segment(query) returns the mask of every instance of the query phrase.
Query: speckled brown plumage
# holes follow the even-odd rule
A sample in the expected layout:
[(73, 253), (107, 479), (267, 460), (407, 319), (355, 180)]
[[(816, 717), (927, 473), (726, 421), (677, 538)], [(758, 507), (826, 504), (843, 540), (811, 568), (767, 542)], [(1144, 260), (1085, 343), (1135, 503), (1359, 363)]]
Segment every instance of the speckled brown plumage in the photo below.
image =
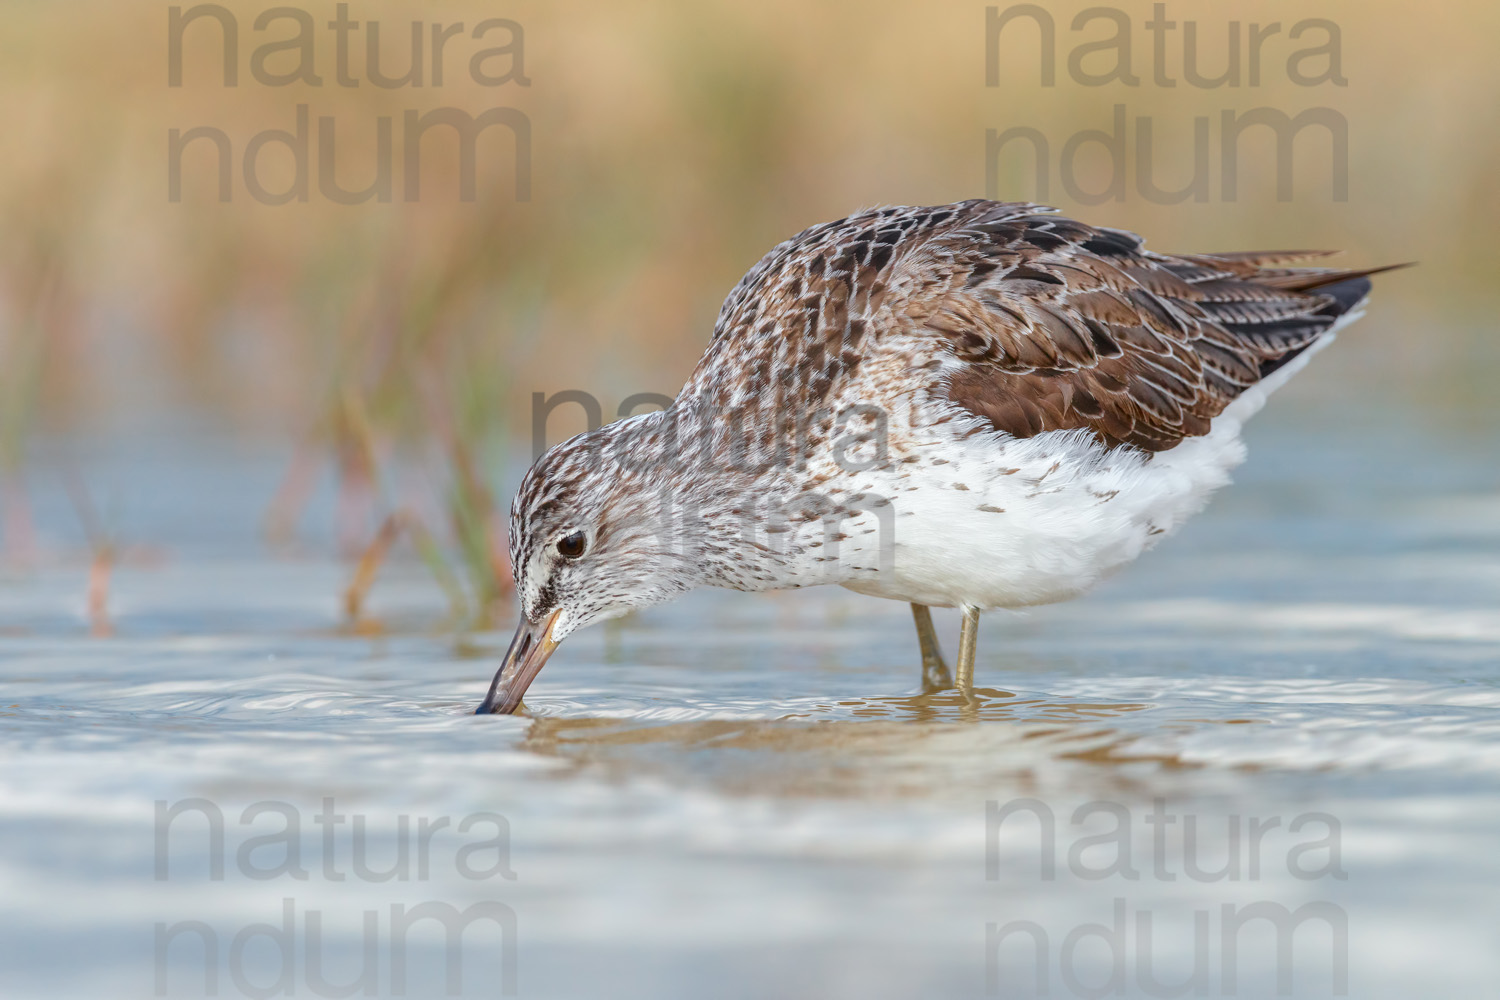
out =
[(1248, 387), (1312, 343), (1368, 292), (1367, 271), (1281, 267), (1325, 252), (1288, 252), (1170, 255), (1148, 251), (1135, 234), (1082, 224), (1029, 204), (976, 200), (929, 208), (881, 208), (811, 228), (773, 250), (741, 280), (723, 305), (710, 347), (684, 391), (729, 411), (748, 404), (780, 413), (799, 412), (837, 393), (856, 373), (871, 338), (908, 339), (913, 370), (928, 369), (949, 400), (1019, 438), (1057, 429), (1088, 428), (1104, 442), (1158, 451), (1207, 432), (1212, 418)]

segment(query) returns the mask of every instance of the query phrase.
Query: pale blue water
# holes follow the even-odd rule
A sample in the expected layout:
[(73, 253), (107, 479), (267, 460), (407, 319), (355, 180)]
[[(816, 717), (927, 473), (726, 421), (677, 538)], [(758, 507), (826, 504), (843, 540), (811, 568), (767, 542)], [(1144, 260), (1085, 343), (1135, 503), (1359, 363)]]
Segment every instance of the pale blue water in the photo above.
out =
[[(535, 719), (472, 717), (508, 635), (444, 633), (442, 594), (408, 556), (380, 577), (372, 610), (395, 626), (382, 640), (337, 635), (346, 567), (328, 556), (326, 505), (311, 517), (309, 555), (270, 556), (254, 534), (280, 470), (281, 451), (176, 436), (152, 447), (43, 447), (34, 484), (44, 536), (76, 547), (76, 518), (50, 470), (75, 461), (123, 537), (160, 547), (161, 563), (121, 570), (113, 594), (115, 638), (86, 637), (83, 562), (0, 577), (0, 992), (9, 997), (130, 997), (223, 995), (332, 995), (361, 972), (363, 920), (372, 920), (371, 994), (444, 996), (444, 955), (463, 958), (463, 995), (540, 997), (1155, 996), (1199, 969), (1204, 995), (1274, 996), (1323, 997), (1489, 997), (1500, 971), (1500, 473), (1488, 431), (1404, 424), (1395, 414), (1314, 414), (1275, 406), (1250, 429), (1251, 461), (1205, 515), (1096, 595), (1067, 605), (984, 619), (980, 650), (981, 707), (910, 698), (919, 670), (906, 607), (831, 590), (755, 597), (710, 591), (569, 640), (526, 698)], [(451, 949), (432, 920), (411, 929), (406, 986), (393, 979), (402, 910), (422, 904), (493, 904)], [(202, 812), (177, 818), (158, 856), (156, 806), (191, 799), (223, 812), (224, 846), (212, 844)], [(1280, 956), (1272, 924), (1243, 916), (1309, 906)], [(246, 930), (289, 914), (289, 949)], [(303, 879), (276, 867), (289, 861), (286, 828), (296, 829)], [(986, 812), (1021, 798), (1033, 809), (991, 824)], [(406, 877), (377, 880), (406, 842)], [(937, 613), (951, 655), (957, 620)], [(318, 823), (327, 798), (344, 823)], [(247, 806), (278, 804), (244, 823)]]

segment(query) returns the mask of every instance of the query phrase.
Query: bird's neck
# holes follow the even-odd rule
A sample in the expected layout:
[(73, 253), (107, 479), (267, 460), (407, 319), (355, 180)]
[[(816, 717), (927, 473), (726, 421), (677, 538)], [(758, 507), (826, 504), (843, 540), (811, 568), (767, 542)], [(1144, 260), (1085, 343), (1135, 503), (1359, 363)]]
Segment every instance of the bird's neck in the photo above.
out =
[(842, 476), (816, 472), (809, 462), (817, 442), (780, 437), (773, 431), (736, 421), (705, 407), (675, 407), (615, 424), (613, 451), (648, 517), (658, 525), (665, 558), (681, 563), (697, 584), (753, 591), (845, 582), (879, 563), (879, 545), (889, 542), (889, 533), (881, 530), (889, 503), (842, 487)]

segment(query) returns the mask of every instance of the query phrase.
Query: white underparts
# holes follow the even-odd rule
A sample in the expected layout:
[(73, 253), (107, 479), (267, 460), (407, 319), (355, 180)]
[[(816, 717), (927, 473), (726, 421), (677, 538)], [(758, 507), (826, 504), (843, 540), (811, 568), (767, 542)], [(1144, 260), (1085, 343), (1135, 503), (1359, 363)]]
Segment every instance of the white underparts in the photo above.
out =
[(1130, 448), (1106, 448), (1085, 431), (1052, 431), (1024, 440), (992, 432), (961, 436), (962, 424), (954, 419), (928, 429), (914, 428), (916, 460), (866, 475), (872, 491), (890, 498), (893, 510), (885, 522), (894, 525), (883, 554), (870, 550), (876, 539), (865, 527), (856, 529), (838, 563), (847, 571), (839, 582), (860, 593), (935, 606), (1020, 607), (1064, 600), (1082, 593), (1138, 557), (1197, 513), (1246, 455), (1239, 435), (1244, 422), (1264, 405), (1267, 397), (1331, 339), (1331, 334), (1262, 383), (1247, 390), (1213, 421), (1209, 433), (1152, 455)]

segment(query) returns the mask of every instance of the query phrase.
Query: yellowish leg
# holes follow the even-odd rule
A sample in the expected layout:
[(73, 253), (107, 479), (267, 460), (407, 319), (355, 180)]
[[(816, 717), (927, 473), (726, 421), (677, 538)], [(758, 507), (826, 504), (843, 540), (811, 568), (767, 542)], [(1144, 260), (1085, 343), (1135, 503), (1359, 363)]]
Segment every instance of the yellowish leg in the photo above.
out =
[(918, 635), (923, 665), (922, 692), (928, 694), (953, 688), (953, 679), (943, 658), (935, 631), (928, 606), (912, 603), (911, 607)]
[(956, 670), (956, 686), (961, 693), (967, 697), (972, 696), (974, 664), (977, 646), (977, 632), (980, 614), (979, 609), (971, 606), (963, 606), (960, 639)]

